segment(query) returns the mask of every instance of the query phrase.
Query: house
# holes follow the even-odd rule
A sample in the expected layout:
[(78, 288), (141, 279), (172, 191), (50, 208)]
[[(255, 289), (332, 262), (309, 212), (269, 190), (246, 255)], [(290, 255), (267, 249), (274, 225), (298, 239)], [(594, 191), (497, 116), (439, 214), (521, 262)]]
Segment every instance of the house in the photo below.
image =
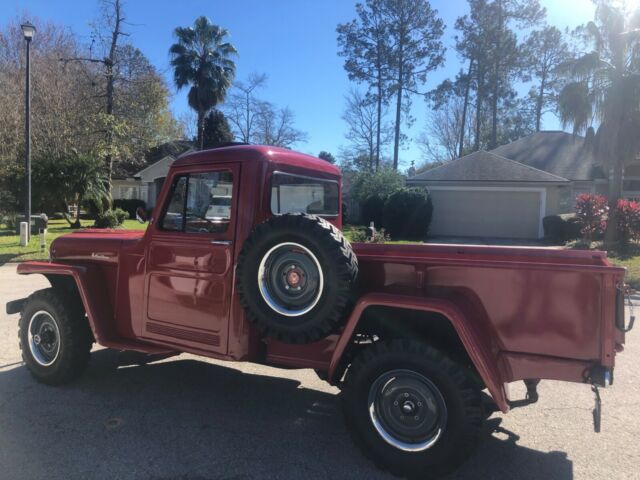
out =
[(112, 199), (137, 199), (145, 201), (148, 207), (153, 207), (172, 163), (180, 156), (193, 151), (192, 143), (186, 141), (175, 141), (162, 144), (150, 149), (145, 156), (143, 164), (147, 165), (140, 170), (140, 164), (127, 164), (120, 166), (112, 181)]
[[(608, 186), (606, 175), (585, 138), (560, 131), (541, 131), (489, 151), (478, 151), (407, 178), (407, 185), (426, 187), (432, 196), (434, 211), (430, 232), (434, 236), (492, 237), (504, 238), (535, 239), (544, 236), (542, 220), (546, 215), (573, 212), (576, 195), (584, 192), (607, 195)], [(640, 164), (626, 167), (624, 196), (640, 196)]]

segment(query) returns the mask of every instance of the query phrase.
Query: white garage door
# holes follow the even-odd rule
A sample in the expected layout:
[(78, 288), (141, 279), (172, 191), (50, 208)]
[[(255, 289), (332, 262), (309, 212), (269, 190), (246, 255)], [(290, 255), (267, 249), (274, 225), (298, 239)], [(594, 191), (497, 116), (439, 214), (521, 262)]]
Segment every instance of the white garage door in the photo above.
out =
[(539, 190), (516, 191), (505, 189), (486, 190), (478, 189), (446, 189), (430, 188), (434, 209), (430, 234), (436, 236), (490, 237), (534, 239), (539, 237), (542, 204), (544, 192)]

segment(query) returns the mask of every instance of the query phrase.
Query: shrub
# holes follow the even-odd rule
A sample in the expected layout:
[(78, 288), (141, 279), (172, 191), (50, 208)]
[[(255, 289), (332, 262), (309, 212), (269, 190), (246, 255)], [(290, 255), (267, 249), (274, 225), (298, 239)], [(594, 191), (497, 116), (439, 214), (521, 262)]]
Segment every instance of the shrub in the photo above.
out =
[(352, 174), (350, 180), (351, 187), (348, 194), (353, 198), (361, 202), (374, 195), (378, 195), (385, 197), (389, 195), (404, 185), (404, 177), (393, 168), (383, 167), (376, 171), (362, 170)]
[(386, 233), (384, 228), (380, 229), (381, 230), (376, 229), (374, 234), (371, 239), (368, 235), (368, 227), (357, 227), (349, 232), (349, 237), (351, 242), (358, 243), (385, 243), (391, 240), (390, 236)]
[(603, 234), (606, 227), (606, 223), (608, 208), (607, 199), (603, 196), (583, 193), (577, 196), (575, 211), (577, 218), (581, 226), (581, 233), (586, 241), (591, 242), (594, 236)]
[(581, 226), (575, 214), (562, 214), (560, 215), (551, 215), (543, 218), (543, 224), (545, 239), (554, 243), (562, 243), (580, 238), (581, 232)]
[(121, 209), (127, 212), (129, 216), (128, 218), (132, 219), (136, 219), (136, 211), (140, 206), (146, 210), (146, 202), (142, 200), (136, 199), (117, 199), (113, 201), (113, 207), (116, 209)]
[(382, 226), (384, 205), (386, 197), (375, 194), (368, 197), (361, 203), (360, 220), (365, 226), (369, 226), (372, 221), (376, 227)]
[[(119, 221), (118, 214), (113, 210), (107, 210), (102, 213), (97, 215), (95, 222), (93, 226), (96, 228), (114, 228), (118, 227), (121, 223)], [(127, 213), (121, 210), (122, 213)]]
[(130, 218), (130, 216), (128, 212), (120, 208), (115, 208), (113, 211), (116, 216), (119, 225), (120, 225), (126, 220)]
[(81, 207), (81, 212), (85, 212), (80, 216), (83, 218), (96, 219), (103, 214), (104, 209), (101, 200), (96, 199), (92, 197), (87, 198), (83, 199)]
[(430, 225), (433, 211), (433, 206), (430, 197), (425, 190), (418, 188), (400, 188), (391, 194), (385, 201), (383, 212), (383, 219), (382, 224), (393, 238), (422, 239), (426, 236)]
[(640, 204), (636, 201), (631, 201), (623, 199), (619, 199), (616, 206), (617, 227), (618, 239), (624, 245), (628, 244), (630, 240), (637, 240), (640, 236)]
[(7, 229), (11, 230), (15, 230), (16, 228), (17, 217), (17, 213), (9, 213), (5, 215), (4, 219), (4, 223)]

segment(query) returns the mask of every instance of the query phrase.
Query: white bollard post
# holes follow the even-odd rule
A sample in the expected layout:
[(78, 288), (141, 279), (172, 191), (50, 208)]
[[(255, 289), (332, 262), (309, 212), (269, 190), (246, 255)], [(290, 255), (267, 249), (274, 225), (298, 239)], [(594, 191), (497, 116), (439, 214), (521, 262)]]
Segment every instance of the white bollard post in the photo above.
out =
[(20, 246), (24, 247), (27, 246), (29, 239), (29, 226), (28, 222), (21, 222), (20, 225)]

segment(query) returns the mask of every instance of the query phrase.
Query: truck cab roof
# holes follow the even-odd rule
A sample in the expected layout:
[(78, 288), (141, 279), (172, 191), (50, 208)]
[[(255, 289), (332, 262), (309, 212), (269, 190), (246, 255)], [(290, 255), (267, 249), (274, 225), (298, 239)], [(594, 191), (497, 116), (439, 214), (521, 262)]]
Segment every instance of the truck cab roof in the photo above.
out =
[(339, 168), (328, 162), (313, 156), (278, 147), (259, 145), (232, 145), (190, 153), (179, 158), (174, 162), (173, 167), (207, 164), (214, 162), (261, 162), (273, 164), (276, 168), (280, 166), (285, 167), (290, 167), (294, 169), (309, 170), (333, 177), (342, 177)]

